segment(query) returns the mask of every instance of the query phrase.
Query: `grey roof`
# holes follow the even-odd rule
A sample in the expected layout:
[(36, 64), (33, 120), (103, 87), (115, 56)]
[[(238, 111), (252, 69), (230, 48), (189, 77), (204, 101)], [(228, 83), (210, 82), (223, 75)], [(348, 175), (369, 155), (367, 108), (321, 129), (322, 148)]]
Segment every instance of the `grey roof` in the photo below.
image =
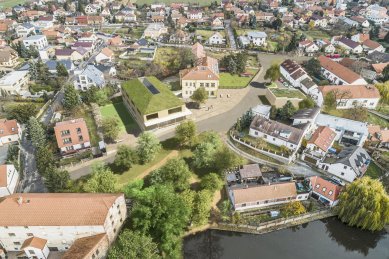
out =
[(66, 60), (58, 60), (60, 61), (53, 60), (49, 60), (45, 63), (47, 66), (49, 70), (56, 70), (57, 64), (58, 63), (60, 63), (64, 65), (67, 70), (71, 70), (72, 66), (72, 63), (70, 59)]
[(242, 179), (253, 178), (257, 178), (262, 176), (262, 173), (260, 169), (258, 164), (251, 164), (247, 165), (243, 165), (242, 168), (239, 169), (239, 172)]
[(301, 81), (301, 84), (307, 88), (308, 89), (309, 89), (314, 86), (317, 85), (309, 78), (305, 78), (305, 79)]
[(358, 146), (351, 146), (349, 147), (345, 147), (338, 155), (338, 159), (335, 163), (339, 163), (352, 167), (355, 172), (356, 172), (358, 177), (361, 176), (363, 172), (360, 171), (361, 166), (367, 165), (370, 161), (371, 159), (369, 155), (366, 151), (366, 150)]
[(359, 43), (354, 41), (350, 39), (345, 37), (342, 37), (337, 41), (341, 42), (346, 45), (353, 49), (359, 46), (360, 45)]
[(267, 34), (265, 32), (257, 31), (250, 31), (252, 32), (248, 32), (247, 34), (249, 37), (256, 38), (263, 38), (267, 37)]
[(24, 23), (20, 25), (23, 26), (23, 27), (28, 29), (33, 28), (35, 27), (31, 24), (29, 23)]
[(38, 40), (42, 38), (46, 38), (46, 36), (44, 35), (32, 35), (28, 37), (27, 36), (26, 40)]
[(75, 50), (69, 49), (55, 49), (55, 55), (58, 56), (70, 56), (74, 51)]
[(371, 60), (375, 63), (384, 63), (389, 62), (389, 55), (388, 53), (384, 53), (376, 51), (374, 51), (367, 55), (367, 57), (370, 61)]
[(317, 116), (320, 111), (320, 108), (318, 107), (313, 107), (315, 108), (302, 109), (296, 112), (292, 117), (292, 119), (313, 119)]
[(87, 65), (87, 67), (81, 73), (81, 75), (85, 75), (97, 85), (100, 86), (104, 85), (105, 82), (103, 78), (103, 72), (102, 72), (93, 65)]

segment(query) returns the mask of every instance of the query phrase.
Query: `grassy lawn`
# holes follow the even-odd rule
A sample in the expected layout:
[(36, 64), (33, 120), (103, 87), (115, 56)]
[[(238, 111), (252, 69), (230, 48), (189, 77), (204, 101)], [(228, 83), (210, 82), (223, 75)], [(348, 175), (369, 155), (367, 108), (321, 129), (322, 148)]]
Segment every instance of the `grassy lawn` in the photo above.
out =
[(2, 0), (4, 1), (0, 1), (0, 7), (5, 8), (7, 8), (15, 6), (21, 4), (23, 4), (27, 1), (25, 0)]
[(127, 171), (119, 175), (116, 175), (117, 177), (118, 186), (121, 187), (127, 184), (138, 177), (140, 175), (146, 170), (151, 167), (157, 164), (162, 160), (169, 154), (173, 151), (170, 150), (162, 149), (156, 156), (154, 160), (148, 164), (142, 165), (137, 164)]
[[(208, 30), (196, 30), (195, 34), (197, 35), (201, 35), (203, 38), (207, 39), (212, 36), (215, 32), (216, 31)], [(225, 36), (225, 32), (223, 31), (218, 31), (224, 38)]]
[(304, 99), (305, 97), (305, 95), (298, 90), (290, 89), (285, 89), (273, 88), (269, 90), (277, 97), (282, 97), (295, 98)]
[(278, 49), (278, 43), (273, 41), (269, 41), (269, 39), (267, 42), (268, 46), (268, 50), (270, 51), (274, 51)]
[[(248, 77), (243, 77), (239, 75), (233, 75), (229, 73), (220, 73), (220, 77), (219, 86), (220, 89), (240, 89), (246, 87), (250, 82), (252, 78), (252, 76)], [(250, 73), (254, 76), (257, 71), (258, 70), (249, 70), (245, 71)]]
[(243, 36), (247, 35), (248, 32), (252, 32), (257, 31), (259, 30), (245, 29), (237, 29), (236, 32), (238, 36)]
[(375, 162), (372, 161), (369, 166), (365, 174), (365, 176), (369, 176), (374, 179), (376, 179), (382, 176), (383, 172), (382, 171), (375, 163)]
[(309, 30), (307, 31), (303, 31), (303, 32), (307, 37), (309, 39), (330, 39), (331, 37), (325, 31), (317, 30)]
[(102, 114), (103, 119), (109, 117), (115, 117), (119, 118), (119, 124), (120, 132), (123, 133), (129, 133), (133, 130), (138, 128), (137, 124), (134, 120), (131, 115), (127, 110), (123, 102), (119, 102), (107, 105), (106, 105), (100, 108), (101, 116)]

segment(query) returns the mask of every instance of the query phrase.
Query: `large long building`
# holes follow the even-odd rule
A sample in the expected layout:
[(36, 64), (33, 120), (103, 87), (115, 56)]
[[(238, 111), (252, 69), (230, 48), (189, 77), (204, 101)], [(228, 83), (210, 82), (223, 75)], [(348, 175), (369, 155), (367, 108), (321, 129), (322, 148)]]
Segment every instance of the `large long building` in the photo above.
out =
[[(4, 197), (0, 202), (0, 245), (7, 253), (12, 252), (22, 252), (29, 253), (23, 250), (32, 245), (44, 254), (47, 246), (49, 251), (65, 251), (72, 247), (76, 240), (97, 235), (103, 235), (110, 245), (115, 239), (127, 216), (127, 212), (124, 195), (122, 194), (97, 194), (75, 193), (19, 193)], [(108, 248), (107, 245), (105, 251), (99, 250), (93, 258), (103, 258)]]

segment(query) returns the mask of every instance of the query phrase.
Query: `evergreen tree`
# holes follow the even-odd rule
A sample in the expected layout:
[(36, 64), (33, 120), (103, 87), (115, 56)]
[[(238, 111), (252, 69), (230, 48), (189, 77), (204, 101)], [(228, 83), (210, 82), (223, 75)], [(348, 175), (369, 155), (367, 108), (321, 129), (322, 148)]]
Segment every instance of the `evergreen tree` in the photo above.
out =
[(44, 179), (45, 185), (50, 192), (62, 192), (62, 191), (67, 189), (70, 180), (70, 176), (68, 172), (69, 171), (58, 169), (52, 166), (46, 171), (48, 171)]
[(64, 64), (63, 64), (59, 62), (57, 62), (56, 68), (57, 74), (58, 76), (63, 77), (67, 77), (69, 75), (67, 70)]
[(148, 132), (143, 132), (139, 137), (137, 143), (138, 143), (137, 150), (140, 162), (143, 164), (147, 163), (153, 160), (154, 159), (156, 154), (160, 151), (161, 147), (159, 141), (152, 133)]
[(40, 123), (35, 117), (30, 117), (27, 128), (28, 130), (28, 136), (32, 144), (35, 148), (40, 148), (45, 146), (46, 144), (46, 135), (45, 131)]
[(67, 85), (65, 88), (63, 103), (63, 105), (64, 109), (68, 112), (73, 112), (80, 104), (80, 97), (78, 91), (71, 85)]

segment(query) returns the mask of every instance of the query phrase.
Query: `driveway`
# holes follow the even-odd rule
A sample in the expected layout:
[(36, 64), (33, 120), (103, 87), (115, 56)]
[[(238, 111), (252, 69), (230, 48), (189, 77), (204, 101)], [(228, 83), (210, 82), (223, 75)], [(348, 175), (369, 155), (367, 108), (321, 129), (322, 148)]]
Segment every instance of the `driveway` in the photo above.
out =
[(231, 27), (231, 22), (230, 20), (226, 20), (225, 23), (230, 44), (230, 48), (234, 50), (238, 48), (237, 47), (235, 39), (234, 34)]

